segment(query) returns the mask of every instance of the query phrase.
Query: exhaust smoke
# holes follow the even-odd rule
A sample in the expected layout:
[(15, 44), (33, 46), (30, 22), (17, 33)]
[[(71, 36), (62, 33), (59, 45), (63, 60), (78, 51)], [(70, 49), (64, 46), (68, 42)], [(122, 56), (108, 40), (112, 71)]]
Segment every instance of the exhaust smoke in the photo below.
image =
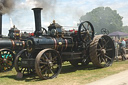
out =
[(0, 13), (3, 14), (10, 13), (12, 10), (15, 4), (15, 2), (14, 4), (15, 0), (0, 0)]

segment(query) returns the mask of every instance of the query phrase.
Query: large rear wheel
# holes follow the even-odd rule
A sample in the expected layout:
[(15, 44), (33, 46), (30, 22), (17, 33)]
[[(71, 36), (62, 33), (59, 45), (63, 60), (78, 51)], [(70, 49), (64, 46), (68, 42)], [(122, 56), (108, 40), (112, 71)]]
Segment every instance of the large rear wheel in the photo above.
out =
[(106, 67), (111, 66), (114, 60), (115, 54), (115, 49), (114, 44), (112, 40), (109, 36), (105, 35), (97, 35), (97, 37), (96, 35), (90, 45), (90, 51), (89, 49), (90, 57), (90, 58), (93, 64), (98, 67)]

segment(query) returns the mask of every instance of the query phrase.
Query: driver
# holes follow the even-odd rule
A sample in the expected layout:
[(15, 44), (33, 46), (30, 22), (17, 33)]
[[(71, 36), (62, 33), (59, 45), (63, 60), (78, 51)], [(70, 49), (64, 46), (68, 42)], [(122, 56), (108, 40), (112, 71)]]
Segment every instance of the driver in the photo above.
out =
[(63, 27), (54, 21), (56, 20), (53, 20), (53, 23), (48, 26), (48, 31), (51, 31), (53, 29), (59, 28)]

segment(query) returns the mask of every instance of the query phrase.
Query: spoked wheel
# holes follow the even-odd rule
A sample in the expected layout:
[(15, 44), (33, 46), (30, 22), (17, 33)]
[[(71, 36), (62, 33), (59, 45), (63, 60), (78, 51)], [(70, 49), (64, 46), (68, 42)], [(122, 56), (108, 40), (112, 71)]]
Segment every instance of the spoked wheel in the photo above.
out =
[(15, 67), (16, 71), (22, 73), (23, 75), (27, 75), (31, 74), (35, 72), (34, 66), (33, 64), (33, 68), (31, 67), (27, 67), (29, 66), (29, 62), (28, 65), (28, 66), (25, 64), (23, 64), (28, 62), (22, 62), (22, 60), (27, 59), (29, 59), (31, 55), (32, 54), (28, 53), (26, 49), (24, 49), (20, 51), (17, 55), (15, 59)]
[(80, 40), (84, 42), (85, 43), (90, 43), (92, 40), (94, 36), (94, 30), (93, 25), (88, 21), (84, 21), (86, 22), (82, 22), (79, 26), (78, 31), (78, 33)]
[(91, 42), (90, 47), (90, 51), (89, 49), (90, 53), (90, 57), (93, 64), (98, 67), (106, 67), (111, 66), (114, 60), (115, 54), (115, 49), (114, 44), (112, 40), (109, 36), (105, 35), (99, 35), (95, 36), (93, 41)]
[(50, 49), (45, 49), (41, 51), (40, 51), (37, 56), (35, 62), (35, 68), (36, 72), (41, 79), (50, 79), (54, 78), (59, 74), (61, 70), (62, 64), (61, 58), (59, 54), (56, 50)]
[(102, 34), (107, 35), (109, 34), (109, 31), (107, 29), (103, 28), (102, 27), (101, 32)]
[(15, 56), (14, 54), (11, 50), (7, 49), (1, 49), (0, 52), (0, 72), (4, 72), (12, 70), (14, 64)]

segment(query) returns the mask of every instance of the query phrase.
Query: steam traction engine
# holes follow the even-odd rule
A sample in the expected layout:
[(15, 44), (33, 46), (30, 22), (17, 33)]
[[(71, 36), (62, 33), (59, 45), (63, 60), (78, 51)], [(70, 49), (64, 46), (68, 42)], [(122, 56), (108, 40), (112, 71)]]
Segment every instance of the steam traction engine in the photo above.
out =
[(15, 27), (15, 26), (9, 30), (9, 37), (2, 37), (2, 14), (0, 14), (0, 72), (10, 71), (13, 67), (14, 65), (15, 53), (13, 51), (17, 52), (18, 51), (24, 48), (25, 46), (25, 41), (20, 40), (20, 31), (16, 28)]
[(14, 65), (14, 61), (16, 52), (17, 52), (22, 49), (24, 49), (25, 45), (25, 41), (22, 41), (18, 39), (6, 38), (0, 38), (0, 72), (10, 71), (13, 67)]
[[(29, 33), (25, 32), (24, 33), (20, 33), (20, 30), (15, 27), (15, 25), (9, 30), (8, 37), (2, 37), (2, 14), (0, 14), (0, 72), (4, 72), (9, 71), (13, 68), (14, 64), (15, 56), (19, 51), (25, 48), (25, 42), (28, 37), (34, 36), (33, 33)], [(42, 28), (40, 29), (42, 29), (42, 33), (46, 33), (47, 31), (46, 29)]]
[(35, 34), (36, 36), (28, 38), (26, 41), (26, 49), (24, 49), (18, 53), (16, 58), (15, 61), (15, 68), (19, 75), (20, 74), (24, 75), (26, 74), (30, 74), (34, 72), (36, 72), (41, 79), (50, 79), (55, 77), (60, 73), (62, 65), (62, 62), (67, 61), (68, 61), (74, 66), (84, 65), (88, 65), (88, 64), (91, 60), (93, 64), (98, 67), (106, 67), (110, 66), (113, 62), (115, 54), (114, 56), (115, 49), (114, 51), (114, 45), (112, 40), (109, 36), (105, 35), (98, 35), (94, 37), (94, 29), (91, 23), (87, 21), (83, 22), (79, 25), (78, 31), (73, 30), (67, 31), (66, 31), (61, 28), (63, 27), (58, 24), (54, 22), (48, 28), (48, 32), (46, 35), (42, 35), (41, 28), (41, 8), (33, 8), (34, 13), (35, 17), (35, 29), (36, 27)]

